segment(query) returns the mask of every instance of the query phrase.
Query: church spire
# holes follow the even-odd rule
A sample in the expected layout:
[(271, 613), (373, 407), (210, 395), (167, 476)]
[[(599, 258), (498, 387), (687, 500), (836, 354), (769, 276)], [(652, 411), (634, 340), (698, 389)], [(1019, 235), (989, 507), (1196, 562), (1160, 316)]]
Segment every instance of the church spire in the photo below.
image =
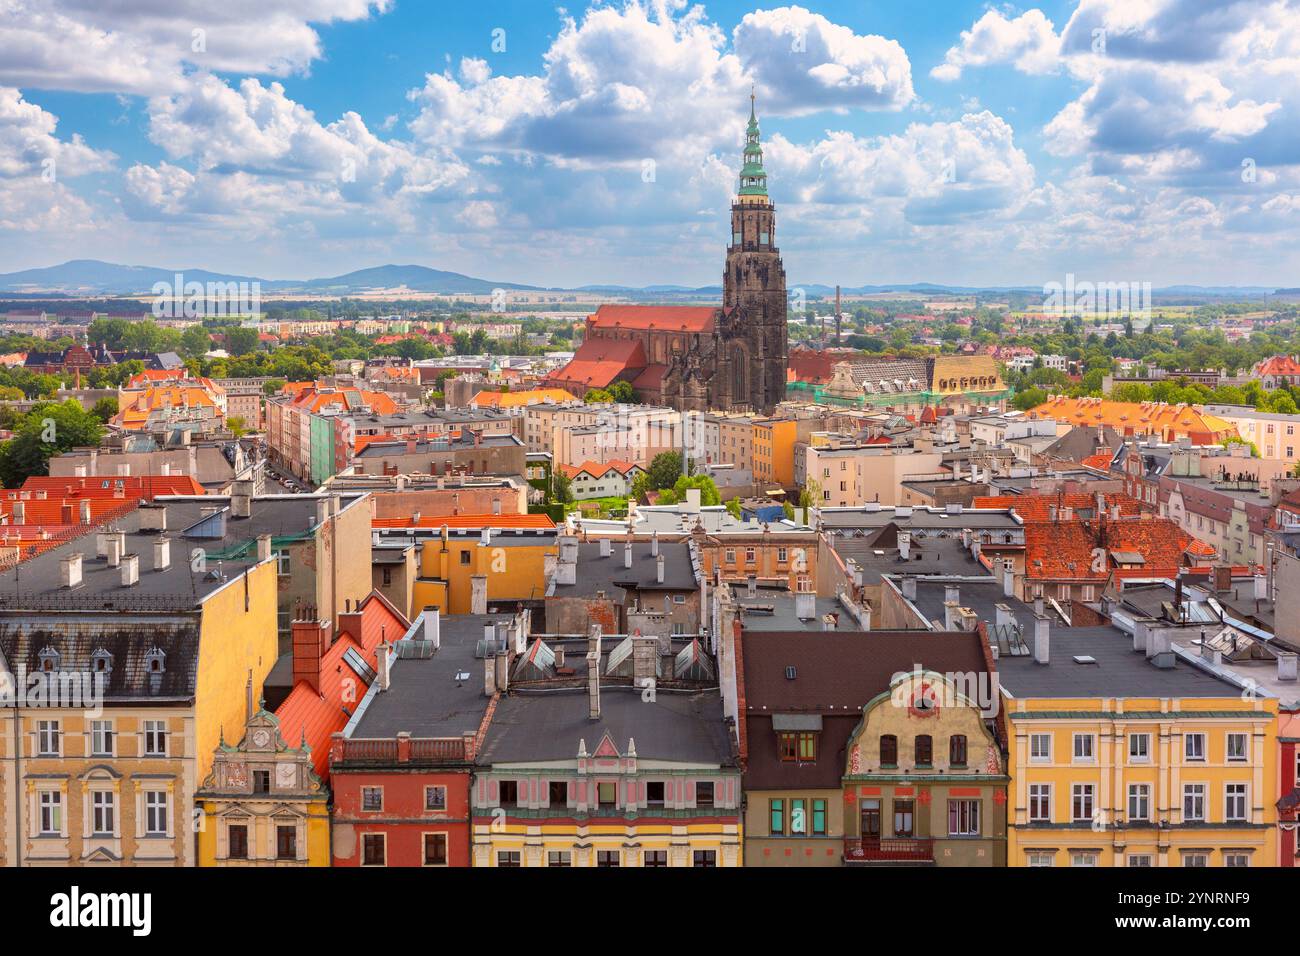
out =
[(747, 130), (743, 164), (739, 179), (739, 196), (767, 197), (767, 177), (763, 165), (763, 154), (761, 144), (761, 135), (756, 113), (756, 95), (751, 87), (751, 114)]

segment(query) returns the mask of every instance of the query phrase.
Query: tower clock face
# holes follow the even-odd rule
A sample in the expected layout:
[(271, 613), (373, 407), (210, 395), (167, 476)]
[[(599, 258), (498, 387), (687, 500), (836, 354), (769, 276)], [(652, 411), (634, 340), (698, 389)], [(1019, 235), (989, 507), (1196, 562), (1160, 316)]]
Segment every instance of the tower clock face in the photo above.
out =
[(270, 737), (269, 732), (264, 729), (258, 729), (253, 735), (253, 741), (256, 746), (261, 747), (265, 747), (269, 741)]

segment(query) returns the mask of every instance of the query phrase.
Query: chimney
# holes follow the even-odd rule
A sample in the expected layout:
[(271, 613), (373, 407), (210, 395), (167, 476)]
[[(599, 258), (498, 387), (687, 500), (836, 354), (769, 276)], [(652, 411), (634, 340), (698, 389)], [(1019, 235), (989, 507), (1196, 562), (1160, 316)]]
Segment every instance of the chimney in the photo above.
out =
[(440, 611), (434, 607), (423, 611), (423, 640), (432, 644), (435, 649), (440, 648)]
[(1293, 653), (1279, 653), (1277, 659), (1277, 680), (1283, 682), (1293, 682), (1297, 680), (1297, 655)]
[(657, 530), (652, 532), (651, 545), (651, 555), (657, 557), (660, 555), (659, 542)]
[(1000, 634), (1006, 634), (1006, 629), (1014, 626), (1015, 622), (1012, 611), (1009, 605), (1005, 604), (997, 604), (995, 607), (995, 624)]
[(1034, 613), (1039, 616), (1043, 616), (1045, 613), (1045, 600), (1043, 595), (1040, 593), (1034, 597)]
[(1003, 564), (1003, 587), (1004, 597), (1013, 597), (1015, 593), (1015, 585), (1014, 562), (1010, 559), (1004, 559)]
[(495, 676), (496, 686), (499, 691), (504, 694), (508, 690), (509, 678), (509, 650), (501, 650), (496, 653), (495, 660), (496, 675)]
[(390, 670), (391, 664), (389, 652), (392, 646), (384, 640), (376, 649), (377, 659), (377, 672), (376, 683), (381, 692), (389, 690), (390, 685)]
[(664, 583), (665, 571), (665, 559), (663, 555), (656, 556), (656, 579), (657, 583), (662, 584)]
[(576, 584), (576, 577), (577, 565), (575, 561), (559, 561), (556, 565), (555, 569), (556, 573), (555, 578), (557, 585), (565, 585), (572, 586)]
[(322, 497), (316, 499), (315, 522), (314, 527), (325, 523), (329, 516), (330, 510), (329, 499)]
[(950, 603), (960, 605), (960, 586), (953, 584), (946, 584), (944, 590), (944, 598), (945, 604)]
[(120, 565), (122, 554), (122, 542), (117, 534), (109, 534), (106, 539), (105, 544), (107, 565), (112, 568), (116, 568)]
[(917, 594), (917, 585), (916, 578), (911, 575), (902, 576), (901, 589), (903, 597), (910, 601), (915, 601)]
[(487, 615), (487, 575), (472, 575), (471, 580), (471, 614), (480, 615)]
[(1050, 626), (1050, 620), (1045, 616), (1036, 614), (1035, 621), (1033, 655), (1035, 663), (1045, 665), (1049, 664)]
[(795, 605), (796, 617), (803, 622), (816, 618), (816, 593), (809, 591), (798, 591), (795, 595)]
[(253, 483), (249, 481), (239, 481), (233, 484), (230, 501), (231, 516), (237, 518), (250, 518), (252, 513), (253, 491)]
[(911, 544), (911, 534), (907, 531), (899, 531), (897, 535), (897, 543), (900, 559), (906, 561), (911, 560), (910, 542)]
[(120, 566), (121, 568), (121, 583), (123, 587), (131, 587), (137, 584), (139, 580), (139, 558), (138, 554), (132, 553), (122, 557)]
[(1213, 579), (1215, 591), (1221, 593), (1232, 590), (1232, 570), (1230, 565), (1216, 565), (1213, 569)]
[(330, 646), (330, 630), (328, 624), (315, 620), (294, 620), (291, 625), (293, 682), (305, 681), (313, 690), (320, 692), (321, 659)]
[(1162, 630), (1150, 630), (1148, 637), (1147, 656), (1152, 665), (1160, 669), (1172, 669), (1175, 665), (1175, 656), (1171, 648), (1169, 632)]
[(490, 698), (497, 692), (495, 655), (491, 653), (485, 653), (484, 660), (484, 696)]
[(543, 560), (544, 580), (549, 581), (556, 576), (556, 571), (558, 563), (558, 555), (549, 552), (543, 554)]
[(493, 498), (492, 513), (494, 515), (502, 515), (502, 503), (500, 497), (496, 498)]
[(63, 588), (74, 588), (80, 586), (82, 579), (82, 564), (83, 554), (75, 553), (61, 560), (61, 584)]
[(698, 514), (701, 509), (701, 490), (698, 488), (687, 488), (686, 493), (685, 512), (691, 514)]
[(599, 553), (602, 558), (609, 558), (612, 554), (612, 540), (607, 537), (602, 537), (599, 542)]
[(601, 716), (600, 693), (601, 626), (592, 624), (590, 628), (588, 645), (587, 662), (587, 668), (589, 703), (589, 720), (598, 720)]
[(164, 532), (167, 527), (167, 510), (165, 505), (154, 503), (140, 504), (137, 510), (139, 518), (139, 529), (140, 533), (151, 532)]
[(1134, 621), (1133, 644), (1133, 651), (1139, 653), (1146, 654), (1150, 627), (1149, 621), (1140, 619)]
[(633, 668), (634, 686), (643, 688), (653, 686), (653, 682), (657, 677), (657, 665), (659, 650), (659, 642), (657, 637), (633, 635)]
[(747, 597), (751, 599), (757, 597), (757, 576), (753, 573), (747, 574), (746, 585), (746, 589)]
[(20, 500), (13, 503), (12, 508), (12, 523), (16, 525), (21, 525), (26, 523), (25, 508), (25, 503)]
[(959, 629), (959, 616), (960, 606), (957, 601), (948, 600), (944, 602), (944, 627), (945, 631), (951, 632)]
[(153, 548), (153, 562), (155, 571), (162, 571), (167, 570), (170, 566), (170, 540), (164, 537), (160, 537), (154, 541)]
[(633, 547), (632, 542), (629, 538), (625, 545), (624, 552), (624, 568), (629, 570), (632, 566), (632, 559)]
[(958, 609), (958, 629), (965, 632), (973, 631), (977, 629), (979, 620), (978, 615), (970, 608), (962, 607)]
[(92, 520), (91, 507), (91, 503), (89, 499), (82, 499), (79, 504), (80, 512), (80, 524), (87, 525), (91, 524)]

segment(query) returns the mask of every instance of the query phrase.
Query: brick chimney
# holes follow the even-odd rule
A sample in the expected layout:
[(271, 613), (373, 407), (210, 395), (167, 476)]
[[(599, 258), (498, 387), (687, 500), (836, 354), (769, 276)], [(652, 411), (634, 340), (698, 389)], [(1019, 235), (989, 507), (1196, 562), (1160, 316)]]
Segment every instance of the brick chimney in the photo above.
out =
[(589, 704), (589, 720), (598, 720), (601, 715), (600, 688), (601, 638), (601, 629), (599, 625), (591, 625), (588, 642), (587, 669)]
[(330, 646), (330, 629), (328, 623), (317, 620), (294, 620), (291, 625), (292, 647), (293, 682), (305, 681), (317, 692), (320, 688), (321, 659)]

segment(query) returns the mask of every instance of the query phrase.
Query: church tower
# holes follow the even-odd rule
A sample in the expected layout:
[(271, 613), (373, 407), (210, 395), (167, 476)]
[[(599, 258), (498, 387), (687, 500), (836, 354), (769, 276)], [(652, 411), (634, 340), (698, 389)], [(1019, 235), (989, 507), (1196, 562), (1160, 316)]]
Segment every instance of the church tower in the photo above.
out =
[(718, 371), (725, 376), (717, 389), (723, 405), (747, 405), (754, 410), (767, 413), (785, 398), (788, 345), (786, 276), (775, 238), (775, 209), (769, 197), (759, 126), (751, 93), (751, 115), (748, 126), (738, 193), (732, 206), (731, 233), (723, 284), (723, 306), (731, 320), (725, 323), (732, 332), (723, 354), (719, 356)]

